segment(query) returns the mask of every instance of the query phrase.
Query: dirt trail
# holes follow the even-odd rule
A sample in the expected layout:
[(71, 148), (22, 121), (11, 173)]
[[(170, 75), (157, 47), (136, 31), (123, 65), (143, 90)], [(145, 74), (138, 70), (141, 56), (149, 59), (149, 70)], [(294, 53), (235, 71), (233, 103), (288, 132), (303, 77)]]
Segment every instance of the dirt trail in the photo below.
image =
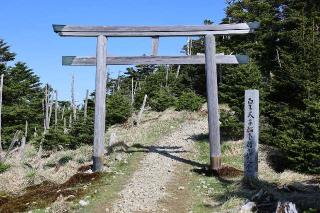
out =
[[(200, 120), (194, 121), (188, 121), (185, 123), (173, 133), (163, 138), (152, 146), (146, 147), (142, 145), (140, 147), (142, 151), (146, 152), (145, 156), (140, 163), (140, 166), (120, 193), (118, 198), (111, 207), (110, 212), (157, 212), (168, 211), (168, 209), (163, 209), (163, 206), (160, 201), (165, 199), (169, 196), (170, 186), (169, 186), (172, 181), (176, 180), (179, 173), (174, 172), (177, 170), (183, 165), (193, 163), (184, 158), (187, 154), (193, 151), (193, 141), (192, 136), (207, 132), (207, 121), (204, 117)], [(186, 190), (181, 185), (181, 190)], [(181, 209), (183, 213), (186, 209)]]

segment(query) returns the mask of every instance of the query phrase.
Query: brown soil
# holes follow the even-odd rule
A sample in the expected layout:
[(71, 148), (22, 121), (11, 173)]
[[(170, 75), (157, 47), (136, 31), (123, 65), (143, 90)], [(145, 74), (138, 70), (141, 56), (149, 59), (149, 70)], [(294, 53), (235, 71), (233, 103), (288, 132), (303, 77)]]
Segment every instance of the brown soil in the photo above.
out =
[(172, 180), (165, 186), (166, 188), (164, 189), (168, 195), (162, 200), (158, 201), (160, 205), (159, 212), (168, 212), (183, 213), (191, 211), (192, 196), (188, 184), (191, 180), (190, 170), (190, 166), (184, 165), (178, 165), (174, 170), (175, 175), (174, 176)]
[(92, 165), (84, 165), (80, 167), (79, 167), (77, 171), (80, 172), (85, 172), (92, 168)]
[(43, 208), (54, 202), (61, 194), (64, 197), (70, 196), (70, 200), (78, 198), (85, 194), (85, 190), (81, 185), (97, 180), (103, 176), (99, 173), (85, 174), (87, 173), (77, 173), (64, 183), (59, 185), (46, 181), (40, 184), (36, 185), (26, 188), (24, 193), (21, 195), (10, 195), (0, 196), (0, 212), (5, 213), (18, 212), (27, 211), (28, 209), (39, 208)]
[(213, 175), (215, 176), (224, 177), (230, 177), (228, 178), (241, 176), (243, 175), (243, 171), (237, 169), (233, 167), (228, 166), (224, 166), (220, 169), (215, 171), (213, 171)]
[(307, 181), (304, 181), (308, 184), (320, 184), (320, 176), (318, 177), (317, 177)]

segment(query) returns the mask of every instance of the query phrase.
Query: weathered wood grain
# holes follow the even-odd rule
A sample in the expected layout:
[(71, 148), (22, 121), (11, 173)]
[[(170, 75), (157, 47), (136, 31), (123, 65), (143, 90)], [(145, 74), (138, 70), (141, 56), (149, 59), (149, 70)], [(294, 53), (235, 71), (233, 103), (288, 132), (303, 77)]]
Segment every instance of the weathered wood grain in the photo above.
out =
[(96, 83), (95, 92), (96, 90), (95, 99), (95, 109), (94, 132), (94, 136), (93, 159), (93, 170), (94, 172), (98, 171), (102, 171), (103, 167), (104, 148), (105, 130), (105, 123), (106, 109), (105, 105), (106, 97), (106, 44), (107, 40), (105, 36), (99, 36), (97, 39), (97, 48), (96, 55), (97, 59), (96, 64)]
[[(152, 64), (156, 65), (167, 64), (171, 65), (176, 64), (178, 65), (183, 64), (205, 64), (205, 55), (192, 55), (190, 56), (138, 56), (124, 57), (126, 56), (120, 57), (106, 57), (106, 65), (132, 65), (147, 64), (151, 65)], [(86, 57), (66, 56), (62, 56), (62, 65), (69, 66), (96, 66), (96, 57)], [(244, 64), (248, 63), (249, 58), (245, 55), (224, 55), (216, 54), (216, 64)]]
[(147, 98), (147, 94), (145, 94), (143, 102), (140, 110), (138, 116), (137, 121), (137, 125), (139, 125), (141, 121), (142, 117), (144, 111)]
[(86, 90), (86, 93), (84, 107), (84, 120), (88, 119), (87, 118), (87, 114), (88, 104), (89, 90)]
[(259, 27), (259, 22), (251, 22), (249, 23), (228, 24), (212, 25), (203, 25), (185, 26), (181, 25), (175, 26), (82, 26), (62, 25), (58, 25), (54, 24), (53, 27), (54, 32), (58, 33), (63, 32), (98, 32), (107, 33), (105, 32), (114, 33), (129, 33), (158, 32), (170, 33), (181, 32), (188, 32), (219, 31), (236, 30), (240, 30), (255, 29)]
[(109, 37), (162, 37), (177, 37), (182, 36), (180, 37), (191, 36), (202, 36), (210, 34), (217, 35), (228, 35), (247, 34), (253, 32), (253, 30), (251, 29), (247, 29), (243, 30), (233, 30), (211, 31), (205, 31), (183, 32), (61, 32), (57, 33), (61, 36), (66, 37), (96, 37), (100, 35), (103, 35)]
[(212, 35), (206, 35), (205, 39), (205, 43), (206, 75), (207, 96), (208, 110), (209, 137), (210, 149), (211, 165), (211, 169), (216, 170), (221, 169), (221, 156), (220, 135), (219, 117), (218, 100), (218, 90), (217, 77), (216, 56), (215, 58), (216, 52), (216, 46), (215, 37)]

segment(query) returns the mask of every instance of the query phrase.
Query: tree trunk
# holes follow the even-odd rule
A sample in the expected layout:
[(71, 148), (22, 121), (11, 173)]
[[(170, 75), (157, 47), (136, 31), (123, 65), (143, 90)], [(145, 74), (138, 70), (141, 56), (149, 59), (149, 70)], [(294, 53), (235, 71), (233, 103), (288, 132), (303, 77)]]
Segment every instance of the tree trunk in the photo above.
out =
[(86, 90), (85, 104), (84, 107), (84, 120), (88, 119), (87, 118), (87, 112), (88, 100), (89, 90)]
[(74, 74), (72, 74), (71, 90), (72, 105), (73, 115), (73, 119), (75, 122), (76, 118), (76, 105), (75, 101), (74, 86)]
[(58, 120), (58, 105), (59, 107), (58, 102), (58, 93), (56, 89), (55, 92), (56, 96), (55, 105), (55, 128), (57, 128)]
[(146, 93), (144, 97), (143, 103), (139, 112), (137, 121), (137, 125), (139, 125), (142, 118), (143, 113), (145, 106), (147, 98), (147, 97)]
[(175, 78), (176, 76), (176, 80), (178, 78), (181, 66), (182, 65), (178, 65), (177, 71), (176, 74)]

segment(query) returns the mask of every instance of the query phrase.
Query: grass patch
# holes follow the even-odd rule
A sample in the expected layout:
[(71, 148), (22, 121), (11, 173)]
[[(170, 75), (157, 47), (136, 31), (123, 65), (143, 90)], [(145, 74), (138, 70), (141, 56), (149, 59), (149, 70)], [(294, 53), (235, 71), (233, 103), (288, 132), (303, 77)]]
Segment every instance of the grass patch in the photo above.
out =
[[(193, 174), (191, 187), (195, 198), (192, 210), (196, 213), (213, 212), (239, 212), (242, 206), (249, 200), (256, 202), (258, 206), (258, 212), (274, 212), (278, 201), (282, 200), (294, 202), (300, 211), (308, 212), (308, 209), (320, 209), (320, 204), (317, 199), (320, 195), (320, 191), (319, 186), (309, 185), (302, 179), (298, 178), (302, 175), (289, 171), (283, 174), (277, 173), (268, 166), (265, 160), (265, 153), (260, 149), (259, 174), (259, 179), (252, 181), (243, 181), (243, 175), (232, 178), (213, 176), (210, 172), (203, 170), (198, 170)], [(222, 144), (222, 161), (224, 166), (229, 166), (243, 171), (243, 146), (241, 141), (227, 142)], [(198, 152), (196, 160), (204, 164), (208, 162), (209, 154), (209, 146), (207, 137), (197, 137), (196, 147)], [(263, 196), (259, 199), (253, 198), (262, 188)], [(287, 175), (291, 177), (284, 181), (283, 175)], [(308, 179), (312, 179), (311, 175)]]
[(12, 167), (8, 164), (2, 163), (0, 161), (0, 174), (6, 172), (8, 170), (10, 169), (8, 168)]

